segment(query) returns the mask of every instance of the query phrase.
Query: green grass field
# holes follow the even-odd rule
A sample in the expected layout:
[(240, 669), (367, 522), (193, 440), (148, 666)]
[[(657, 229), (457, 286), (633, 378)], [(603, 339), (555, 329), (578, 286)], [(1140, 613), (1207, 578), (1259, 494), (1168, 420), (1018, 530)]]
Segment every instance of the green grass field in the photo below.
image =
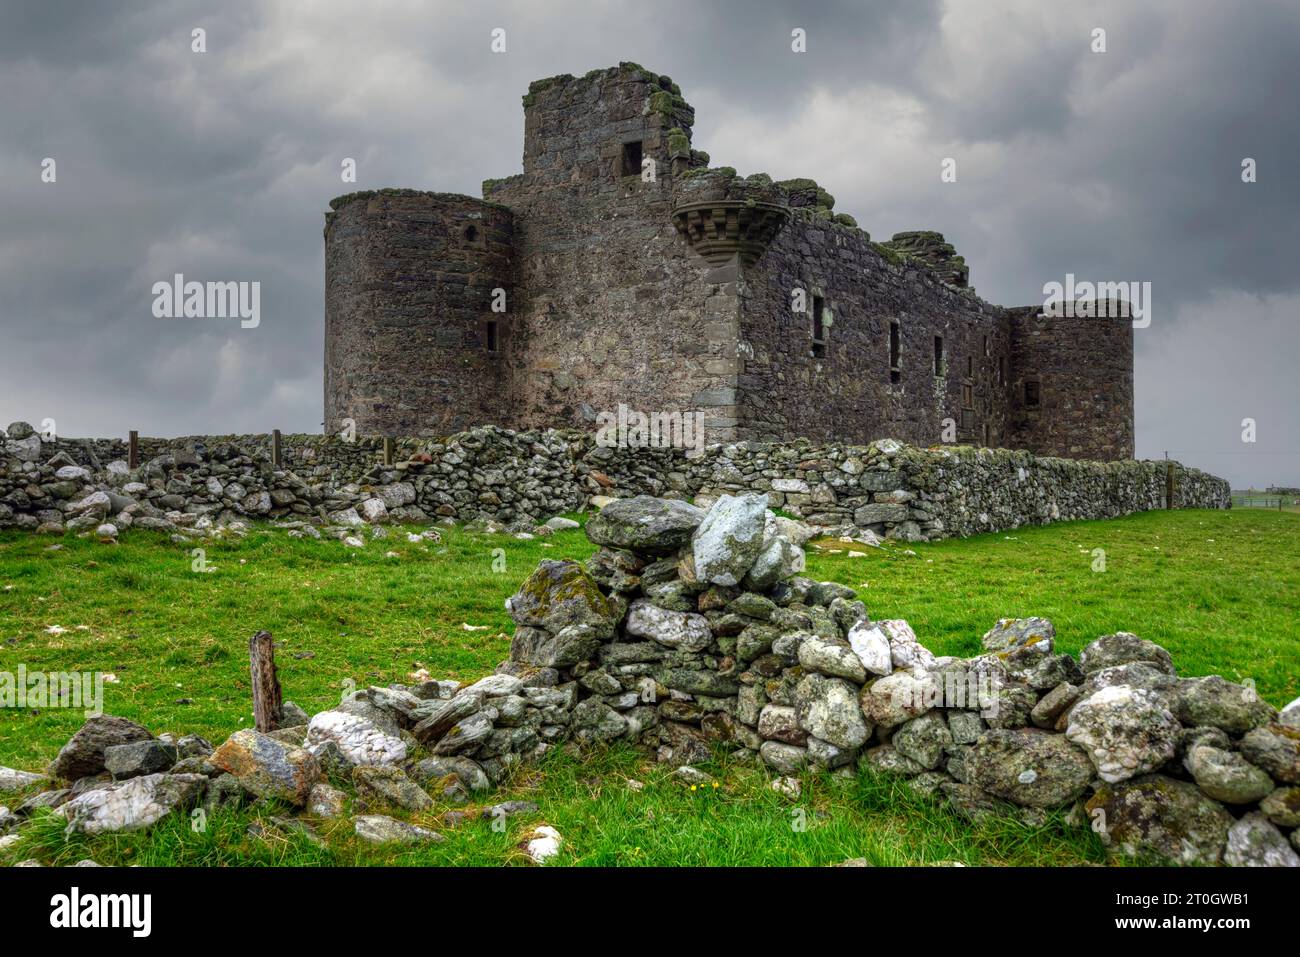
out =
[[(246, 650), (249, 635), (260, 628), (273, 632), (284, 693), (312, 713), (336, 702), (347, 686), (411, 681), (415, 670), (465, 680), (487, 674), (508, 652), (510, 624), (502, 602), (543, 557), (585, 557), (593, 549), (579, 530), (530, 541), (443, 529), (443, 544), (412, 543), (397, 529), (355, 551), (336, 541), (295, 540), (269, 529), (206, 546), (209, 573), (195, 572), (190, 548), (144, 531), (129, 532), (117, 546), (7, 532), (0, 536), (0, 671), (108, 671), (117, 679), (105, 687), (105, 711), (138, 720), (155, 732), (199, 733), (215, 743), (251, 721)], [(56, 864), (91, 857), (103, 864), (501, 864), (522, 860), (517, 840), (539, 822), (553, 825), (565, 836), (561, 864), (742, 865), (828, 864), (859, 856), (881, 865), (938, 863), (1052, 865), (1102, 861), (1102, 847), (1090, 832), (1056, 821), (1041, 829), (1008, 821), (971, 825), (868, 771), (848, 780), (808, 771), (796, 802), (770, 791), (766, 772), (719, 757), (716, 788), (688, 790), (639, 752), (625, 747), (579, 759), (558, 750), (490, 795), (489, 802), (524, 797), (541, 805), (538, 813), (511, 818), (501, 834), (479, 819), (447, 829), (436, 815), (412, 818), (444, 831), (446, 843), (398, 852), (359, 844), (346, 822), (318, 822), (316, 838), (268, 824), (276, 809), (258, 806), (216, 814), (200, 835), (178, 816), (145, 833), (65, 840), (58, 819), (40, 820), (0, 861), (33, 857)], [(874, 618), (905, 617), (935, 654), (976, 654), (981, 634), (1000, 616), (1044, 615), (1056, 622), (1058, 647), (1074, 653), (1100, 634), (1126, 629), (1168, 647), (1182, 675), (1218, 674), (1254, 684), (1262, 696), (1279, 707), (1300, 694), (1300, 516), (1244, 510), (1154, 512), (1106, 522), (1076, 522), (938, 543), (871, 548), (825, 540), (809, 550), (809, 575), (856, 587)], [(81, 711), (0, 709), (0, 765), (40, 770), (84, 720)]]

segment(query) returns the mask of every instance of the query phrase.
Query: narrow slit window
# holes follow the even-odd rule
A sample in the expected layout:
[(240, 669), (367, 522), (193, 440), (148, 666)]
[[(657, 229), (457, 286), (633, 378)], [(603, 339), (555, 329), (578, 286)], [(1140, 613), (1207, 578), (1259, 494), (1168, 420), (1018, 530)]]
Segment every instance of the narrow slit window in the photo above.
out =
[(934, 336), (934, 343), (933, 375), (941, 378), (944, 374), (944, 342), (942, 336)]
[(640, 176), (642, 169), (642, 141), (633, 141), (622, 145), (621, 176)]
[(814, 357), (821, 358), (826, 355), (825, 326), (824, 301), (823, 297), (813, 296), (812, 334), (812, 352)]
[(1029, 380), (1024, 383), (1024, 403), (1026, 408), (1039, 408), (1041, 401), (1041, 394), (1040, 383), (1036, 380)]
[(974, 409), (973, 392), (973, 387), (969, 384), (962, 385), (962, 405), (964, 409)]
[(967, 365), (966, 374), (967, 378), (974, 378), (974, 357), (968, 355), (967, 360)]
[(889, 338), (890, 382), (897, 385), (901, 380), (901, 336), (900, 327), (897, 322), (890, 322)]
[(494, 320), (490, 320), (486, 323), (485, 338), (486, 351), (490, 353), (498, 353), (498, 322)]

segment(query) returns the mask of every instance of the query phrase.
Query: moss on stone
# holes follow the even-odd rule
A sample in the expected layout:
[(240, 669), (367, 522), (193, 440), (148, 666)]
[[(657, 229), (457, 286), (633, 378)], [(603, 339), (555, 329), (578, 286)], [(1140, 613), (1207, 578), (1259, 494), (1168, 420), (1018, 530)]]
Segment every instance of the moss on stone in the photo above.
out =
[(857, 220), (852, 216), (845, 213), (839, 213), (834, 215), (833, 220), (836, 224), (849, 227), (857, 227)]
[(668, 131), (667, 138), (668, 151), (670, 156), (689, 156), (691, 152), (689, 138), (683, 129), (675, 127)]
[(869, 245), (887, 261), (893, 265), (902, 266), (907, 260), (907, 258), (888, 245), (881, 243), (872, 241)]

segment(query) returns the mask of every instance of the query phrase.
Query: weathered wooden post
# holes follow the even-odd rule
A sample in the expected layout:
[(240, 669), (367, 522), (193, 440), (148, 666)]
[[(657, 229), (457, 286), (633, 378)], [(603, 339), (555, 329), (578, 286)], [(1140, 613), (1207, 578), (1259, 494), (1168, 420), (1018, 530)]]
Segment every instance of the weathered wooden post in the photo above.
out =
[(1174, 502), (1175, 489), (1174, 462), (1166, 460), (1166, 509), (1172, 509), (1175, 507)]
[(135, 430), (130, 430), (128, 441), (128, 467), (132, 470), (136, 469), (139, 465), (139, 450), (138, 445), (139, 433)]
[(272, 446), (271, 451), (272, 465), (277, 468), (281, 466), (282, 460), (281, 433), (279, 429), (272, 430)]
[(255, 728), (258, 732), (266, 733), (278, 729), (282, 716), (281, 689), (274, 660), (273, 636), (267, 631), (259, 631), (249, 640), (250, 671), (253, 701)]
[(389, 437), (384, 437), (383, 442), (383, 465), (390, 466), (394, 463), (395, 447), (395, 442), (393, 438)]

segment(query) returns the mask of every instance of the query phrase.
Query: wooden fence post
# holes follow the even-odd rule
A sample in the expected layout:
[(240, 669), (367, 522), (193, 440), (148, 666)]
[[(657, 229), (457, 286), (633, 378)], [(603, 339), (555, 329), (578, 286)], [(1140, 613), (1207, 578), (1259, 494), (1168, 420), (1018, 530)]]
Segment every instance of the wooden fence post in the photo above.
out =
[(139, 433), (135, 430), (130, 430), (128, 442), (128, 468), (133, 470), (139, 467), (139, 450), (138, 445)]
[(1166, 509), (1172, 509), (1175, 507), (1174, 502), (1175, 486), (1174, 471), (1174, 466), (1172, 462), (1166, 461)]
[(251, 686), (252, 690), (255, 727), (258, 732), (267, 733), (278, 729), (282, 716), (281, 689), (276, 670), (272, 635), (265, 631), (259, 631), (250, 638), (249, 646)]
[(272, 430), (272, 439), (271, 456), (273, 466), (280, 467), (282, 463), (281, 433), (279, 429)]
[(395, 443), (393, 438), (386, 436), (383, 440), (383, 465), (390, 466), (394, 463)]

